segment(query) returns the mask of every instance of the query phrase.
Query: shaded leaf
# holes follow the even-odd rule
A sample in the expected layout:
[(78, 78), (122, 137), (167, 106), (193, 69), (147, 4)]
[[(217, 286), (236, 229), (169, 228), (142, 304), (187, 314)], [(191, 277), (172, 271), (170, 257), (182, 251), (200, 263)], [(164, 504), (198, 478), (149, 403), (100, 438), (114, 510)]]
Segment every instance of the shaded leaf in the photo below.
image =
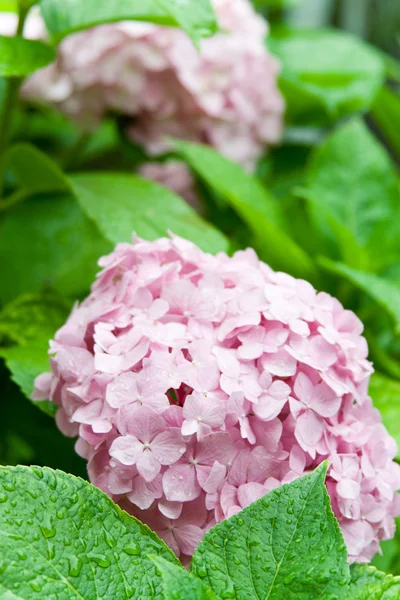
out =
[(4, 166), (11, 174), (17, 186), (26, 190), (31, 193), (52, 192), (68, 192), (68, 182), (58, 165), (48, 156), (29, 143), (18, 143), (11, 147), (6, 154), (4, 160)]
[(307, 254), (285, 233), (282, 214), (279, 209), (279, 205), (256, 178), (248, 174), (237, 164), (223, 157), (214, 149), (204, 145), (174, 140), (174, 145), (177, 151), (187, 160), (190, 165), (212, 188), (217, 191), (234, 210), (238, 213), (248, 226), (254, 235), (256, 248), (261, 258), (267, 261), (274, 268), (280, 269), (301, 277), (312, 278), (316, 275), (313, 262)]
[(311, 198), (315, 207), (313, 211), (313, 218), (319, 229), (329, 237), (329, 227), (325, 214), (330, 213), (336, 221), (351, 233), (356, 243), (364, 246), (368, 244), (378, 225), (385, 224), (398, 212), (400, 199), (395, 170), (385, 149), (380, 145), (361, 120), (355, 119), (337, 128), (313, 154), (308, 168), (306, 196)]
[(2, 281), (7, 281), (7, 285), (0, 286), (0, 303), (7, 303), (20, 294), (37, 291), (51, 286), (61, 294), (73, 297), (86, 294), (97, 270), (97, 261), (100, 256), (109, 252), (112, 246), (102, 236), (94, 224), (82, 211), (75, 199), (71, 196), (42, 196), (34, 197), (8, 211), (0, 224), (0, 276)]
[(349, 590), (344, 600), (397, 600), (400, 596), (400, 577), (394, 577), (391, 575), (386, 575), (378, 571), (374, 567), (363, 565), (352, 565), (351, 570), (352, 581)]
[(382, 416), (383, 422), (391, 435), (395, 438), (398, 445), (399, 450), (398, 454), (400, 458), (400, 429), (399, 425), (400, 405), (400, 381), (392, 379), (378, 373), (374, 373), (371, 377), (369, 389), (369, 394), (373, 401), (374, 405), (380, 412)]
[(51, 63), (55, 58), (55, 52), (53, 48), (48, 45), (38, 41), (29, 40), (18, 37), (9, 37), (0, 35), (0, 76), (9, 77), (23, 77)]
[(356, 37), (342, 31), (330, 29), (285, 29), (274, 30), (272, 37), (268, 37), (268, 45), (271, 51), (279, 57), (283, 64), (283, 68), (280, 78), (281, 88), (287, 102), (287, 117), (290, 122), (316, 124), (331, 122), (355, 112), (364, 112), (368, 110), (384, 80), (385, 68), (379, 52)]
[(325, 270), (343, 277), (358, 287), (377, 302), (392, 318), (395, 325), (396, 331), (400, 332), (400, 290), (398, 285), (390, 281), (371, 273), (355, 269), (341, 263), (332, 261), (326, 258), (321, 257), (318, 261), (321, 267)]
[(133, 232), (146, 239), (152, 240), (167, 235), (169, 230), (198, 244), (203, 250), (215, 253), (227, 250), (228, 242), (221, 232), (205, 221), (182, 199), (169, 190), (157, 184), (134, 175), (115, 173), (80, 173), (70, 177), (71, 184), (79, 203), (84, 211), (96, 224), (104, 236), (113, 243), (131, 242)]
[(141, 0), (137, 3), (130, 0), (111, 0), (99, 3), (98, 0), (65, 0), (61, 2), (57, 0), (41, 0), (41, 10), (49, 32), (57, 41), (72, 32), (107, 22), (126, 20), (133, 20), (148, 21), (169, 26), (181, 26), (196, 43), (200, 38), (209, 36), (216, 32), (217, 28), (216, 19), (209, 0)]

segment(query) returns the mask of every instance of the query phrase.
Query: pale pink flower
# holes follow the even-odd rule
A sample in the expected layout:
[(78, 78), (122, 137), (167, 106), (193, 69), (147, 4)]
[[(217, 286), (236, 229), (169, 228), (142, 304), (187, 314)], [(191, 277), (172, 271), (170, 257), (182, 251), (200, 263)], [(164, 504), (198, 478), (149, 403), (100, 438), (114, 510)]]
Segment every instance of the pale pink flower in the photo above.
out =
[(185, 451), (185, 445), (179, 432), (173, 429), (165, 431), (165, 423), (162, 418), (149, 408), (144, 407), (137, 409), (126, 418), (123, 413), (119, 418), (119, 429), (123, 435), (115, 439), (110, 448), (110, 455), (124, 465), (136, 465), (139, 473), (147, 482), (151, 482), (159, 473), (162, 465), (171, 465), (177, 461)]
[(67, 436), (78, 436), (76, 451), (88, 461), (89, 479), (127, 510), (155, 529), (177, 554), (188, 557), (211, 525), (236, 513), (266, 493), (316, 468), (325, 458), (330, 462), (326, 484), (333, 508), (347, 543), (350, 560), (369, 561), (379, 549), (379, 541), (394, 536), (394, 517), (400, 513), (400, 466), (394, 462), (397, 452), (396, 442), (390, 437), (368, 395), (368, 382), (371, 371), (360, 321), (327, 294), (315, 292), (308, 283), (271, 270), (250, 250), (237, 252), (233, 257), (206, 254), (189, 242), (175, 236), (150, 242), (135, 238), (135, 244), (119, 244), (112, 254), (99, 260), (102, 269), (87, 299), (75, 306), (66, 324), (58, 331), (50, 345), (50, 372), (37, 377), (33, 399), (49, 399), (57, 405), (56, 423)]

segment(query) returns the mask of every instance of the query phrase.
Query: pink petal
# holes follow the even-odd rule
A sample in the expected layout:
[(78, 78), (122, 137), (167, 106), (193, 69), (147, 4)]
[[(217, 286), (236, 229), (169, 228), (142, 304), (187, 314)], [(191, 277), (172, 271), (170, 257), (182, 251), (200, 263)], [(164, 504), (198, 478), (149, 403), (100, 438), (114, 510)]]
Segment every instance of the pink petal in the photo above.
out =
[(360, 493), (360, 487), (359, 483), (353, 480), (347, 479), (343, 479), (337, 484), (336, 488), (337, 492), (342, 498), (355, 500), (359, 497)]
[(195, 457), (198, 464), (207, 465), (211, 466), (216, 461), (226, 465), (231, 459), (234, 452), (231, 435), (229, 433), (221, 432), (217, 432), (212, 434), (211, 434), (199, 442), (198, 441)]
[(107, 385), (106, 392), (106, 399), (109, 405), (114, 408), (118, 408), (123, 405), (131, 403), (135, 401), (137, 397), (137, 388), (136, 383), (137, 375), (131, 372), (127, 372), (120, 375)]
[(174, 534), (179, 546), (181, 552), (186, 555), (191, 556), (194, 552), (197, 547), (200, 543), (204, 535), (205, 531), (194, 525), (187, 524), (179, 527), (174, 530)]
[(200, 423), (198, 421), (194, 420), (184, 420), (182, 424), (181, 429), (181, 433), (185, 436), (192, 435), (198, 432), (200, 427)]
[(323, 434), (324, 426), (322, 419), (316, 415), (313, 411), (309, 410), (305, 412), (297, 419), (295, 431), (295, 436), (302, 448), (308, 451), (316, 446)]
[(314, 389), (314, 393), (311, 399), (310, 405), (313, 410), (323, 417), (328, 418), (332, 417), (337, 414), (341, 406), (342, 399), (335, 394), (330, 387), (329, 387), (324, 383), (320, 383)]
[(198, 484), (194, 466), (186, 464), (181, 464), (177, 465), (174, 465), (165, 472), (163, 476), (163, 488), (167, 500), (177, 502), (186, 502), (190, 500), (193, 500), (199, 496), (201, 492), (200, 484)]
[(170, 519), (178, 519), (181, 514), (182, 510), (182, 506), (183, 506), (181, 502), (172, 502), (165, 499), (158, 501), (158, 507), (161, 513), (166, 517)]
[(286, 350), (282, 349), (277, 352), (272, 354), (264, 354), (262, 358), (262, 364), (263, 368), (270, 372), (271, 374), (283, 377), (286, 377), (294, 375), (296, 371), (297, 363), (296, 359), (289, 354)]
[(146, 482), (152, 482), (159, 473), (161, 469), (161, 465), (154, 455), (154, 454), (149, 448), (145, 448), (139, 457), (136, 463), (137, 468), (140, 475), (144, 478)]
[(308, 406), (314, 392), (314, 387), (310, 379), (303, 373), (301, 372), (297, 375), (294, 386), (294, 391), (298, 399), (306, 405)]
[(110, 456), (118, 460), (125, 465), (135, 465), (143, 451), (143, 444), (139, 442), (136, 438), (131, 435), (125, 435), (119, 437), (114, 440), (109, 450)]
[(257, 500), (266, 494), (264, 486), (259, 483), (248, 483), (243, 485), (239, 486), (237, 494), (240, 505), (244, 508)]
[(165, 421), (155, 411), (148, 407), (142, 406), (123, 406), (118, 415), (118, 425), (121, 432), (127, 432), (134, 436), (145, 444), (150, 444), (156, 435), (164, 431), (165, 429)]
[(268, 394), (263, 394), (259, 399), (258, 404), (253, 405), (253, 411), (261, 420), (265, 421), (269, 421), (276, 418), (279, 415), (287, 401), (287, 398), (280, 400), (273, 397)]
[(212, 467), (206, 480), (202, 482), (199, 481), (201, 486), (207, 494), (213, 494), (217, 492), (219, 488), (222, 484), (225, 478), (227, 470), (225, 466), (220, 463), (216, 461)]
[(183, 441), (179, 430), (175, 429), (171, 429), (167, 431), (164, 431), (156, 436), (151, 444), (151, 450), (156, 459), (163, 465), (170, 465), (174, 463), (182, 457), (186, 450), (186, 447)]

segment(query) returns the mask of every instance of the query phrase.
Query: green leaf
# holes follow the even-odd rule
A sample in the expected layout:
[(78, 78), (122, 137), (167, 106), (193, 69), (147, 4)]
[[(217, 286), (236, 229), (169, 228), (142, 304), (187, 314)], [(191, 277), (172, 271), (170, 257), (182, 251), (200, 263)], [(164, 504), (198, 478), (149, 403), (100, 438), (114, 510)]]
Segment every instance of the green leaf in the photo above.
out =
[(324, 481), (327, 467), (325, 462), (312, 473), (274, 490), (236, 515), (217, 525), (206, 534), (194, 555), (191, 568), (195, 575), (200, 577), (222, 598), (235, 598), (242, 600), (272, 599), (277, 600), (309, 600), (313, 598), (330, 598), (342, 596), (344, 587), (349, 580), (346, 548), (337, 522), (332, 512)]
[(375, 372), (371, 377), (369, 389), (369, 394), (373, 401), (374, 405), (380, 412), (382, 416), (383, 422), (389, 432), (396, 440), (399, 450), (398, 456), (400, 457), (400, 430), (399, 426), (400, 404), (400, 382)]
[(376, 554), (371, 564), (380, 571), (392, 573), (394, 575), (400, 576), (400, 517), (396, 521), (396, 528), (395, 537), (389, 540), (385, 540), (380, 544), (383, 555)]
[(17, 12), (18, 8), (18, 4), (17, 0), (0, 0), (0, 11), (5, 12)]
[[(25, 396), (30, 400), (34, 387), (34, 381), (36, 377), (42, 373), (49, 371), (49, 359), (48, 355), (49, 337), (45, 336), (38, 336), (36, 340), (31, 340), (28, 344), (4, 348), (0, 348), (0, 357), (4, 358), (7, 367), (11, 374), (11, 380), (18, 385)], [(52, 402), (45, 400), (43, 401), (35, 401), (34, 405), (50, 416), (54, 416), (59, 408)]]
[[(306, 190), (302, 193), (313, 202), (312, 217), (318, 228), (327, 238), (332, 239), (332, 227), (328, 222), (327, 214), (332, 216), (338, 224), (348, 231), (347, 237), (354, 240), (350, 247), (350, 255), (354, 253), (352, 245), (367, 246), (373, 237), (378, 226), (382, 227), (399, 212), (399, 193), (395, 169), (386, 151), (376, 140), (361, 120), (355, 119), (337, 128), (313, 154), (308, 168)], [(336, 230), (333, 239), (340, 239)]]
[(371, 109), (371, 115), (391, 147), (396, 153), (399, 158), (400, 156), (400, 96), (392, 91), (387, 87), (382, 87)]
[(272, 267), (286, 271), (298, 276), (312, 279), (315, 275), (314, 264), (310, 258), (283, 230), (283, 218), (279, 209), (279, 205), (255, 177), (248, 174), (238, 165), (222, 156), (215, 150), (207, 146), (178, 140), (174, 140), (173, 144), (178, 153), (182, 155), (196, 172), (234, 208), (251, 230), (255, 237), (255, 245), (260, 257), (270, 263)]
[(379, 52), (356, 37), (343, 31), (326, 29), (279, 29), (274, 32), (267, 42), (270, 49), (284, 63), (280, 79), (281, 88), (287, 103), (287, 118), (290, 123), (324, 124), (356, 112), (364, 112), (368, 110), (384, 80), (385, 68)]
[(20, 37), (8, 37), (0, 35), (0, 76), (11, 77), (23, 77), (49, 64), (55, 59), (56, 55), (54, 49), (47, 45), (41, 42), (24, 39)]
[(0, 224), (0, 279), (8, 285), (0, 285), (0, 303), (7, 303), (20, 294), (38, 291), (44, 288), (52, 287), (62, 295), (74, 297), (86, 294), (97, 270), (97, 261), (100, 256), (110, 251), (112, 247), (102, 236), (94, 224), (87, 218), (74, 198), (70, 196), (51, 196), (36, 196), (8, 211)]
[(317, 261), (322, 268), (329, 272), (334, 273), (345, 278), (363, 291), (376, 301), (392, 318), (397, 332), (400, 332), (400, 290), (398, 285), (390, 281), (371, 273), (352, 268), (342, 263), (332, 261), (326, 258), (322, 257)]
[(41, 11), (49, 32), (55, 40), (59, 40), (72, 32), (99, 24), (124, 20), (135, 20), (155, 22), (162, 25), (182, 27), (191, 38), (197, 43), (200, 38), (210, 36), (218, 30), (215, 16), (209, 0), (141, 0), (137, 3), (130, 0), (114, 0), (100, 3), (96, 0), (65, 0), (61, 2), (57, 0), (41, 0)]
[[(44, 372), (49, 370), (48, 345), (49, 339), (53, 338), (55, 331), (64, 324), (71, 307), (70, 302), (51, 292), (40, 294), (28, 294), (20, 297), (4, 307), (0, 314), (0, 355), (5, 359), (6, 365), (11, 373), (11, 378), (21, 389), (29, 399), (33, 390), (33, 384), (35, 377)], [(44, 401), (35, 403), (45, 412), (53, 416), (57, 408), (53, 403)]]
[(59, 471), (36, 467), (1, 467), (0, 472), (0, 552), (2, 559), (2, 574), (0, 582), (0, 594), (2, 598), (61, 600), (87, 600), (105, 598), (141, 600), (163, 600), (162, 582), (152, 561), (146, 556), (151, 553), (159, 555), (176, 564), (178, 559), (150, 529), (123, 511), (98, 489), (80, 479)]
[(96, 224), (104, 236), (113, 243), (132, 242), (132, 233), (135, 232), (141, 237), (152, 240), (166, 235), (169, 230), (196, 243), (204, 250), (214, 253), (227, 250), (228, 242), (222, 233), (198, 216), (194, 210), (182, 199), (169, 190), (157, 184), (133, 175), (114, 173), (92, 173), (72, 175), (70, 181), (76, 196), (83, 210)]
[(202, 581), (189, 573), (181, 566), (177, 566), (161, 557), (154, 557), (150, 556), (162, 576), (163, 582), (164, 596), (165, 600), (174, 600), (178, 599), (187, 600), (218, 600), (218, 598), (211, 589), (206, 586)]
[(10, 174), (13, 178), (16, 185), (21, 188), (32, 194), (44, 192), (64, 192), (68, 191), (69, 186), (68, 182), (60, 168), (52, 159), (32, 145), (27, 143), (18, 143), (10, 148), (5, 156), (4, 163), (4, 167)]
[(394, 577), (391, 575), (386, 575), (378, 571), (374, 567), (354, 564), (351, 568), (351, 575), (352, 579), (350, 587), (344, 600), (398, 600), (400, 596), (400, 577)]
[(54, 333), (64, 322), (71, 308), (71, 302), (50, 291), (39, 294), (26, 294), (19, 297), (4, 307), (0, 312), (0, 346), (12, 343), (23, 344), (35, 339), (41, 335), (51, 337)]

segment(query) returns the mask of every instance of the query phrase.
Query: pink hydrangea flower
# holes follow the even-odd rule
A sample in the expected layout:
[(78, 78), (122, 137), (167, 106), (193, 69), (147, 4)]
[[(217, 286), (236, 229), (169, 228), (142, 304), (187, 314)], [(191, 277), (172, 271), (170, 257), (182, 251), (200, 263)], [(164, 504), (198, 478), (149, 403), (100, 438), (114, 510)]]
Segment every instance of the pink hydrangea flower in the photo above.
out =
[(308, 283), (270, 269), (250, 250), (237, 252), (233, 257), (206, 254), (189, 242), (174, 236), (151, 242), (135, 239), (133, 244), (119, 244), (113, 253), (98, 262), (102, 268), (88, 298), (75, 308), (50, 345), (51, 372), (38, 376), (33, 399), (49, 398), (58, 405), (57, 424), (66, 435), (78, 436), (77, 452), (88, 460), (89, 479), (137, 517), (152, 526), (178, 554), (191, 555), (206, 530), (222, 519), (229, 517), (271, 490), (312, 470), (325, 459), (330, 461), (326, 485), (352, 560), (367, 561), (379, 550), (379, 542), (394, 535), (394, 517), (399, 514), (400, 467), (394, 461), (397, 449), (366, 392), (371, 371), (360, 321), (326, 293), (317, 293)]
[[(149, 154), (156, 156), (169, 150), (166, 135), (207, 143), (219, 149), (221, 153), (251, 170), (266, 147), (280, 140), (282, 128), (283, 101), (277, 87), (278, 61), (268, 53), (265, 42), (268, 26), (264, 19), (255, 12), (249, 0), (213, 0), (221, 32), (202, 41), (199, 53), (184, 32), (147, 23), (131, 21), (107, 24), (71, 35), (60, 44), (56, 62), (33, 75), (23, 87), (24, 97), (54, 105), (80, 122), (84, 128), (93, 128), (108, 110), (133, 118), (128, 130), (130, 137), (143, 144)], [(191, 197), (189, 174), (176, 161), (145, 168), (145, 174)], [(45, 37), (39, 16), (34, 14), (28, 23), (28, 34), (34, 37)], [(3, 33), (12, 33), (12, 19), (4, 19)]]

